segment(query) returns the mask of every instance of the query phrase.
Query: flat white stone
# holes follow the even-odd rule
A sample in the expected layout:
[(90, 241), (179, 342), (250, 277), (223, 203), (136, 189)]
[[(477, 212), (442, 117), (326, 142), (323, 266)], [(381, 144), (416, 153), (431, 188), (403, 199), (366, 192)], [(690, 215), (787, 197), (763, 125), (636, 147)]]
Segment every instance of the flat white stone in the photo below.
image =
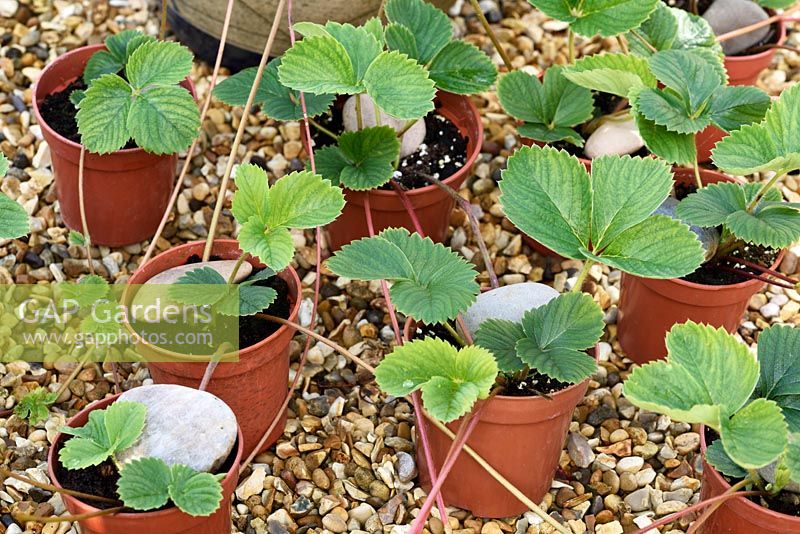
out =
[[(424, 120), (419, 120), (405, 132), (401, 141), (400, 157), (403, 158), (416, 152), (424, 140), (427, 132)], [(357, 131), (356, 94), (346, 100), (343, 110), (343, 121), (345, 131)], [(364, 128), (377, 126), (375, 108), (372, 100), (367, 94), (361, 94), (361, 106), (362, 124)], [(390, 126), (398, 132), (404, 128), (407, 121), (392, 117), (381, 110), (381, 125)]]
[(160, 458), (169, 465), (182, 464), (201, 472), (217, 472), (232, 451), (237, 438), (237, 422), (234, 413), (223, 401), (210, 393), (178, 385), (161, 384), (138, 387), (125, 392), (119, 398), (117, 402), (129, 401), (144, 403), (147, 407), (147, 417), (142, 435), (132, 446), (118, 455), (118, 460), (123, 463), (146, 457)]
[[(205, 267), (209, 267), (217, 271), (227, 282), (236, 264), (236, 260), (219, 260), (213, 261), (194, 263), (171, 268), (156, 275), (144, 284), (173, 284), (184, 275), (190, 271)], [(239, 269), (233, 282), (238, 283), (246, 279), (252, 272), (252, 266), (247, 262), (243, 262)]]
[(488, 319), (503, 319), (520, 323), (525, 312), (543, 305), (558, 296), (558, 292), (551, 287), (540, 283), (528, 282), (505, 286), (480, 294), (473, 305), (464, 313), (464, 318), (467, 328), (474, 334), (482, 322)]
[(609, 120), (605, 122), (592, 133), (587, 140), (584, 147), (584, 153), (590, 160), (605, 155), (623, 155), (632, 154), (640, 150), (645, 144), (635, 124), (635, 120), (631, 118), (623, 121), (617, 120)]
[[(703, 13), (703, 18), (707, 21), (714, 31), (715, 35), (721, 35), (750, 25), (768, 18), (768, 13), (753, 0), (717, 0)], [(723, 50), (726, 55), (733, 55), (744, 51), (763, 40), (768, 34), (770, 30), (769, 25), (729, 40), (722, 43)]]

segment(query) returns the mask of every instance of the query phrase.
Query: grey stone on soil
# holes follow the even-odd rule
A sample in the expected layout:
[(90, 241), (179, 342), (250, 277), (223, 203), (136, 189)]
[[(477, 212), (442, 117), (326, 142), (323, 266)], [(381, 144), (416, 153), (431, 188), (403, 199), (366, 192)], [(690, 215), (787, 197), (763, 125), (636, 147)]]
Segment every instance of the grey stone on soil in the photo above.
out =
[[(767, 12), (752, 0), (716, 0), (702, 16), (707, 21), (718, 36), (750, 25), (768, 18)], [(763, 40), (768, 34), (770, 30), (768, 25), (737, 37), (726, 41), (722, 43), (723, 50), (726, 55), (733, 55), (744, 51)]]
[(144, 457), (159, 457), (169, 465), (182, 464), (202, 472), (217, 472), (231, 452), (237, 439), (237, 422), (234, 413), (224, 402), (212, 394), (183, 386), (163, 384), (138, 387), (124, 392), (117, 401), (141, 402), (147, 406), (147, 415), (143, 433), (134, 445), (117, 455), (122, 464)]
[[(704, 260), (707, 261), (713, 257), (719, 244), (720, 236), (718, 231), (714, 228), (704, 228), (697, 226), (690, 226), (690, 230), (696, 234), (704, 250)], [(660, 214), (669, 216), (674, 219), (680, 219), (675, 215), (676, 209), (680, 202), (675, 198), (669, 195), (665, 200), (660, 207), (655, 210), (654, 215)]]
[(648, 486), (633, 492), (624, 498), (624, 502), (629, 506), (632, 512), (640, 512), (649, 509), (650, 505), (650, 494), (651, 490)]
[(397, 453), (397, 458), (396, 469), (399, 480), (404, 483), (410, 482), (417, 474), (417, 468), (413, 456), (403, 451)]
[(606, 155), (623, 155), (632, 154), (638, 151), (644, 146), (644, 142), (635, 123), (635, 119), (631, 118), (623, 121), (615, 120), (609, 120), (605, 122), (589, 136), (584, 147), (584, 153), (588, 158), (592, 159)]
[[(158, 274), (146, 282), (146, 284), (173, 284), (186, 273), (204, 267), (210, 267), (216, 271), (227, 281), (233, 270), (237, 260), (218, 260), (184, 265), (172, 268)], [(252, 273), (252, 266), (247, 262), (243, 262), (239, 269), (233, 282), (238, 283), (246, 279)]]
[(551, 287), (540, 283), (528, 282), (505, 286), (480, 294), (473, 305), (464, 313), (464, 318), (467, 328), (474, 334), (482, 322), (488, 319), (504, 319), (520, 323), (525, 312), (543, 305), (558, 296), (558, 292)]
[[(400, 154), (401, 158), (412, 154), (417, 151), (425, 139), (427, 131), (424, 120), (419, 120), (406, 131), (401, 141), (401, 149)], [(358, 127), (356, 108), (356, 95), (348, 98), (343, 107), (343, 121), (345, 131), (356, 131)], [(361, 106), (362, 124), (364, 128), (377, 126), (374, 103), (368, 95), (361, 94)], [(381, 111), (381, 125), (390, 126), (398, 132), (404, 128), (407, 121), (392, 117)]]
[(587, 438), (578, 433), (572, 432), (568, 435), (567, 444), (568, 454), (575, 465), (582, 468), (586, 468), (590, 466), (594, 460), (596, 456), (588, 442)]

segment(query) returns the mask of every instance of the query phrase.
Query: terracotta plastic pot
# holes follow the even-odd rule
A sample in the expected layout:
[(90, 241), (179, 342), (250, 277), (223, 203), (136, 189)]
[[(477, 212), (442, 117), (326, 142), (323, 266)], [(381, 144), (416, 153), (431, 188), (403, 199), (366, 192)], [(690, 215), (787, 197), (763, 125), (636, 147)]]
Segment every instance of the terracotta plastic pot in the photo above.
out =
[[(728, 73), (730, 85), (755, 85), (761, 73), (770, 66), (774, 57), (776, 51), (775, 47), (756, 54), (744, 56), (725, 56), (724, 61), (725, 68)], [(786, 31), (786, 26), (783, 20), (778, 20), (778, 26), (779, 38), (777, 44), (781, 45), (785, 43), (787, 34)]]
[[(223, 494), (219, 509), (209, 517), (193, 517), (174, 507), (154, 512), (126, 513), (95, 517), (79, 522), (82, 534), (129, 534), (134, 532), (138, 534), (229, 534), (231, 526), (231, 498), (237, 484), (239, 467), (243, 453), (242, 433), (240, 428), (235, 459), (221, 482)], [(116, 400), (119, 395), (115, 395), (91, 404), (68, 421), (70, 427), (80, 427), (86, 424), (91, 411), (105, 408)], [(70, 495), (60, 494), (70, 515), (93, 513), (100, 510)], [(55, 475), (54, 467), (58, 461), (57, 454), (67, 435), (59, 433), (48, 454), (48, 474), (53, 484), (58, 487), (62, 487)]]
[[(244, 452), (249, 455), (280, 410), (288, 390), (289, 362), (289, 344), (294, 334), (294, 329), (282, 325), (276, 332), (259, 343), (241, 350), (237, 362), (222, 362), (216, 368), (207, 390), (221, 399), (234, 411), (243, 434)], [(143, 342), (138, 347), (138, 352), (148, 359), (148, 367), (156, 384), (176, 384), (195, 388), (199, 386), (207, 365), (203, 362), (171, 361), (164, 360), (180, 360), (182, 356)], [(184, 265), (192, 255), (202, 256), (205, 242), (192, 242), (168, 250), (155, 257), (132, 276), (129, 281), (130, 285), (143, 284), (157, 274), (174, 267)], [(289, 321), (296, 321), (301, 301), (301, 282), (293, 268), (289, 267), (278, 275), (289, 284), (289, 298), (292, 305)], [(224, 259), (237, 259), (241, 253), (236, 240), (216, 240), (211, 255)], [(286, 417), (285, 411), (275, 429), (259, 452), (271, 446), (283, 433)], [(264, 267), (255, 260), (249, 259), (253, 266)]]
[[(785, 515), (765, 508), (744, 497), (740, 497), (725, 501), (702, 526), (702, 534), (797, 534), (800, 530), (800, 517)], [(715, 469), (703, 461), (703, 482), (701, 492), (701, 500), (705, 500), (722, 494), (729, 490), (731, 486)], [(705, 429), (701, 428), (701, 447), (704, 455), (706, 450)]]
[[(486, 401), (478, 422), (467, 443), (473, 449), (493, 467), (534, 502), (540, 502), (551, 486), (574, 410), (587, 391), (588, 380), (551, 395), (551, 400), (540, 397), (524, 397), (496, 396)], [(471, 456), (462, 451), (441, 490), (447, 504), (471, 511), (476, 517), (497, 518), (515, 516), (527, 511), (527, 507), (488, 474)], [(420, 417), (416, 424), (424, 424), (427, 430), (432, 458), (438, 470), (444, 463), (452, 440), (425, 419)], [(419, 473), (422, 486), (429, 491), (432, 485), (427, 473), (427, 465), (420, 441), (417, 437), (417, 458), (420, 465)], [(461, 418), (446, 425), (455, 434), (461, 423)], [(411, 321), (406, 326), (406, 339), (410, 339)]]
[[(376, 233), (390, 227), (403, 227), (414, 233), (415, 228), (398, 194), (394, 191), (383, 190), (355, 191), (344, 189), (346, 204), (340, 217), (326, 227), (327, 240), (330, 250), (334, 251), (355, 240), (368, 236), (364, 204), (368, 194)], [(483, 140), (483, 128), (480, 115), (468, 97), (439, 91), (436, 99), (437, 111), (456, 125), (463, 136), (467, 137), (467, 160), (460, 170), (442, 182), (457, 190), (471, 173), (473, 166), (479, 155)], [(407, 195), (427, 236), (436, 242), (442, 242), (446, 237), (451, 213), (455, 202), (450, 196), (434, 185), (407, 191)]]
[[(153, 155), (140, 148), (134, 148), (103, 155), (86, 152), (84, 160), (84, 187), (87, 224), (93, 243), (115, 247), (141, 242), (152, 237), (168, 205), (177, 167), (177, 154), (165, 155)], [(44, 137), (50, 148), (57, 192), (62, 216), (66, 225), (71, 229), (82, 231), (78, 190), (78, 174), (81, 145), (63, 137), (45, 123), (38, 108), (46, 96), (63, 89), (83, 74), (86, 63), (95, 52), (106, 48), (101, 44), (76, 49), (59, 57), (44, 69), (34, 89), (33, 111)], [(193, 83), (188, 79), (181, 84), (195, 96)]]
[(721, 139), (728, 135), (728, 133), (712, 125), (706, 128), (697, 134), (696, 135), (695, 143), (697, 151), (698, 163), (704, 163), (711, 160), (711, 151)]
[[(728, 285), (707, 285), (690, 282), (680, 279), (647, 279), (623, 273), (621, 283), (618, 322), (618, 339), (626, 355), (636, 363), (642, 364), (666, 357), (665, 336), (672, 326), (689, 320), (723, 328), (732, 333), (738, 328), (751, 297), (766, 285), (756, 279)], [(701, 178), (705, 184), (735, 180), (720, 173), (702, 169)], [(694, 183), (694, 175), (691, 169), (675, 168), (675, 182)], [(785, 254), (782, 250), (772, 268), (776, 268)]]

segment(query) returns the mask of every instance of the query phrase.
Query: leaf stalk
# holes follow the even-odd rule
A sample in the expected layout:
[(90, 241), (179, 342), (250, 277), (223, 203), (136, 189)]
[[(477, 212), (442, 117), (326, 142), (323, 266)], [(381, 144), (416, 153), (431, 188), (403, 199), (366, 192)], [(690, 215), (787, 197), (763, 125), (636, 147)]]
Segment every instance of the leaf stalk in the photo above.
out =
[(571, 288), (571, 292), (579, 292), (582, 290), (583, 284), (591, 268), (596, 262), (593, 260), (586, 260), (583, 266), (578, 275), (575, 285)]
[(484, 30), (490, 39), (496, 51), (497, 51), (508, 71), (513, 71), (514, 69), (510, 58), (502, 46), (498, 38), (489, 23), (480, 7), (478, 0), (470, 0), (470, 3)]

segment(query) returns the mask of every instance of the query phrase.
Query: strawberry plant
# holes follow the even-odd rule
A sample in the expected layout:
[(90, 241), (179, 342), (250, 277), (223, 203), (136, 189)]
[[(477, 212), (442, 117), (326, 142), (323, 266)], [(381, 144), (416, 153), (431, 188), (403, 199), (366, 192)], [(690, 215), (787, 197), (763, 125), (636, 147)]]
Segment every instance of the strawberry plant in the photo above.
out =
[[(267, 116), (279, 120), (298, 120), (303, 118), (299, 93), (305, 94), (307, 112), (313, 126), (334, 139), (335, 144), (315, 151), (316, 170), (326, 179), (354, 190), (369, 190), (388, 183), (398, 166), (402, 138), (417, 122), (434, 110), (434, 99), (437, 89), (459, 94), (469, 94), (486, 90), (495, 82), (496, 71), (487, 55), (468, 42), (453, 39), (452, 23), (446, 14), (422, 0), (389, 0), (384, 7), (388, 22), (385, 27), (377, 17), (358, 27), (332, 22), (322, 25), (305, 22), (296, 24), (295, 29), (304, 35), (304, 39), (293, 45), (282, 58), (271, 61), (265, 70), (255, 100)], [(340, 95), (355, 95), (356, 126), (343, 133), (329, 131), (312, 119), (328, 111), (335, 98)], [(215, 96), (229, 105), (244, 105), (255, 78), (256, 69), (246, 69), (222, 82), (215, 90)], [(374, 105), (373, 119), (367, 122), (362, 111), (362, 94)], [(393, 124), (381, 124), (384, 114), (389, 120)]]
[(25, 395), (14, 408), (14, 414), (21, 419), (26, 420), (32, 425), (36, 424), (47, 419), (49, 415), (49, 406), (53, 404), (58, 397), (57, 393), (49, 391), (45, 388), (40, 387), (35, 390)]
[[(12, 200), (3, 194), (0, 194), (0, 239), (13, 239), (24, 236), (30, 232), (30, 225), (28, 215), (22, 206), (18, 203)], [(9, 167), (9, 163), (4, 154), (0, 153), (0, 178), (5, 176)]]
[(193, 516), (209, 516), (218, 509), (222, 500), (221, 475), (200, 472), (181, 464), (169, 465), (159, 458), (151, 457), (137, 459), (123, 464), (117, 460), (117, 455), (132, 446), (144, 430), (147, 412), (146, 405), (135, 402), (115, 402), (105, 409), (91, 411), (86, 426), (77, 428), (63, 426), (60, 431), (73, 437), (65, 442), (59, 453), (59, 460), (65, 468), (70, 470), (81, 469), (102, 464), (107, 460), (112, 460), (120, 475), (117, 484), (117, 492), (125, 507), (140, 511), (154, 510), (162, 507), (170, 501), (182, 511)]
[(649, 150), (670, 163), (694, 166), (699, 188), (701, 186), (697, 161), (696, 135), (712, 125), (729, 132), (762, 119), (771, 102), (769, 96), (758, 88), (747, 86), (728, 86), (726, 73), (719, 53), (705, 48), (677, 48), (656, 52), (645, 59), (631, 54), (606, 54), (584, 58), (565, 70), (565, 76), (573, 82), (589, 89), (606, 92), (629, 99), (639, 132)]
[(85, 92), (72, 93), (71, 98), (78, 108), (77, 121), (82, 144), (91, 152), (101, 154), (110, 153), (123, 148), (131, 138), (147, 152), (158, 154), (176, 153), (186, 149), (195, 137), (199, 128), (199, 110), (190, 92), (179, 85), (189, 74), (193, 60), (192, 52), (175, 42), (157, 41), (138, 32), (130, 30), (106, 39), (106, 50), (97, 52), (90, 59), (84, 72), (84, 79), (88, 86)]
[(713, 30), (706, 20), (697, 15), (678, 8), (668, 7), (664, 2), (658, 2), (657, 6), (648, 19), (643, 22), (638, 28), (631, 29), (626, 35), (629, 43), (631, 52), (647, 57), (659, 51), (670, 50), (688, 50), (700, 48), (708, 49), (718, 55), (722, 55), (722, 47), (717, 41)]
[[(718, 433), (719, 438), (707, 448), (705, 460), (724, 475), (744, 480), (734, 488), (754, 484), (775, 494), (791, 481), (800, 482), (800, 421), (797, 400), (797, 384), (800, 379), (798, 356), (800, 349), (800, 330), (791, 327), (775, 326), (765, 329), (758, 338), (758, 359), (754, 358), (746, 346), (722, 329), (690, 322), (674, 326), (667, 336), (668, 359), (635, 368), (624, 384), (624, 395), (639, 408), (667, 415), (677, 421), (702, 424)], [(758, 470), (778, 461), (775, 480), (766, 487), (761, 479)]]
[(521, 71), (511, 72), (501, 78), (497, 87), (497, 93), (500, 103), (508, 114), (525, 123), (517, 127), (519, 135), (545, 143), (565, 141), (582, 148), (584, 141), (582, 137), (574, 128), (592, 118), (594, 107), (593, 97), (591, 91), (572, 82), (564, 76), (562, 67), (552, 66), (546, 70), (542, 82), (536, 77)]
[[(238, 167), (235, 178), (237, 190), (234, 196), (231, 211), (241, 228), (238, 239), (243, 252), (228, 281), (210, 267), (200, 267), (187, 272), (169, 288), (170, 296), (180, 302), (192, 305), (213, 305), (217, 312), (226, 315), (253, 315), (268, 307), (276, 297), (275, 289), (254, 285), (258, 281), (266, 279), (285, 269), (294, 257), (294, 245), (289, 228), (311, 228), (330, 223), (339, 215), (344, 205), (344, 198), (340, 189), (318, 175), (306, 171), (289, 173), (270, 187), (266, 171), (252, 164), (243, 164)], [(269, 267), (240, 284), (233, 284), (238, 269), (249, 254), (257, 258)]]
[(562, 256), (585, 261), (585, 267), (576, 285), (580, 286), (590, 266), (597, 262), (640, 276), (652, 278), (674, 278), (693, 272), (702, 262), (704, 254), (700, 243), (688, 226), (665, 215), (652, 215), (670, 193), (673, 183), (670, 167), (663, 161), (625, 156), (604, 156), (594, 160), (590, 175), (576, 157), (550, 147), (523, 147), (510, 157), (499, 185), (501, 192), (500, 200), (506, 215), (520, 230)]
[(784, 202), (780, 190), (775, 187), (776, 183), (788, 173), (800, 168), (800, 136), (797, 130), (797, 118), (800, 111), (800, 91), (794, 86), (787, 90), (773, 103), (762, 122), (746, 126), (720, 141), (712, 152), (714, 163), (721, 169), (732, 174), (745, 175), (760, 172), (772, 172), (773, 176), (762, 184), (754, 183), (721, 183), (706, 187), (686, 197), (677, 208), (678, 216), (690, 223), (706, 227), (723, 226), (723, 241), (717, 252), (717, 256), (723, 256), (738, 248), (753, 244), (779, 249), (790, 245), (800, 237), (800, 205)]

